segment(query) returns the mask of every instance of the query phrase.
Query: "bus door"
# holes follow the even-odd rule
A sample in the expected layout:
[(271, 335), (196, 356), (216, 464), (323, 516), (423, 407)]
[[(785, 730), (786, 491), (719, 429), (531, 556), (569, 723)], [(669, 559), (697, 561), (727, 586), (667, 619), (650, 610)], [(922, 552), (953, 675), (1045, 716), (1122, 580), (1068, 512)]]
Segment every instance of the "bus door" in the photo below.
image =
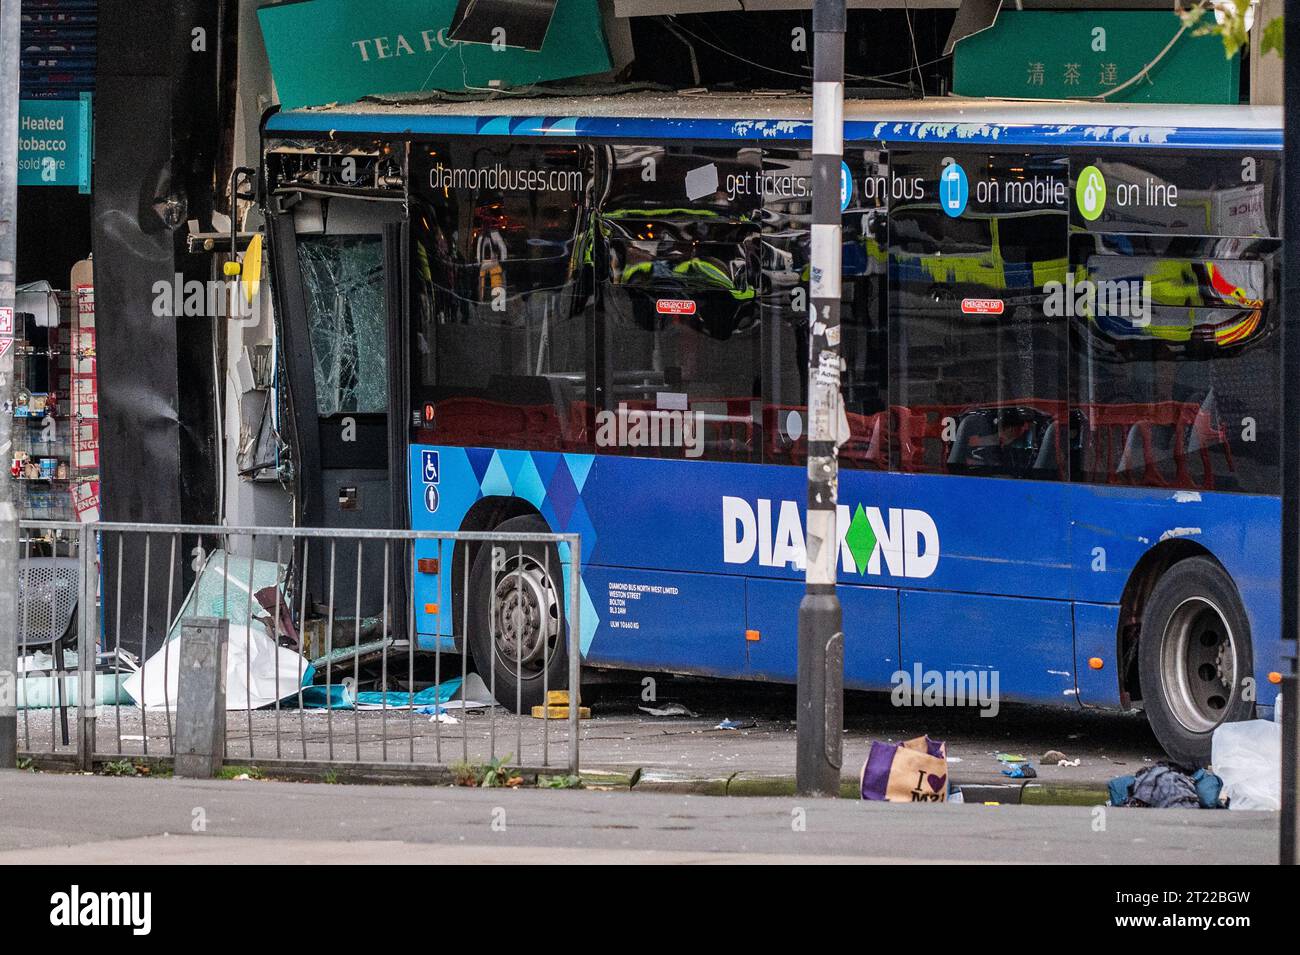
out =
[[(378, 173), (355, 169), (332, 190), (294, 190), (293, 177), (301, 174), (272, 155), (271, 237), (277, 275), (277, 319), (282, 336), (297, 469), (297, 522), (306, 527), (375, 529), (406, 526), (404, 426), (408, 400), (391, 370), (403, 367), (405, 351), (405, 227), (402, 204), (390, 196), (357, 198), (349, 194), (351, 183), (364, 183), (372, 195)], [(353, 609), (360, 567), (362, 618), (382, 613), (384, 559), (378, 543), (359, 560), (356, 545), (350, 544), (334, 553), (333, 588), (339, 608)], [(311, 551), (308, 561), (310, 599), (322, 602), (330, 597), (329, 547)], [(390, 585), (401, 589), (400, 560), (394, 555)], [(331, 170), (318, 168), (314, 179), (331, 181)]]
[(1069, 173), (1065, 156), (947, 150), (891, 151), (890, 167), (891, 197), (889, 261), (891, 469), (916, 477), (893, 480), (882, 504), (921, 511), (935, 527), (935, 558), (915, 573), (906, 564), (900, 585), (900, 628), (903, 668), (938, 672), (984, 670), (999, 674), (1004, 697), (1058, 701), (1074, 691), (1067, 481), (1079, 429), (1068, 408), (1068, 320), (1049, 305), (1049, 292), (1067, 278)]

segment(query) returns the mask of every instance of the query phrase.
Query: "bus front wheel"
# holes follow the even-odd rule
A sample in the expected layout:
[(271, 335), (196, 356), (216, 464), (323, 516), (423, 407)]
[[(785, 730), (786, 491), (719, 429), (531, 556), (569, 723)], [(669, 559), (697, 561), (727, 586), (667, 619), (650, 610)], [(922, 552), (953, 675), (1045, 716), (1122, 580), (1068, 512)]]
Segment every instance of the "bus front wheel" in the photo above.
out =
[(1139, 670), (1144, 707), (1153, 732), (1173, 760), (1186, 766), (1201, 767), (1209, 763), (1213, 730), (1220, 724), (1251, 718), (1254, 700), (1244, 690), (1253, 671), (1249, 623), (1233, 582), (1219, 564), (1207, 557), (1193, 557), (1174, 564), (1157, 581), (1143, 614), (1139, 650)]
[[(469, 648), (479, 674), (494, 692), (498, 702), (513, 710), (517, 703), (526, 713), (530, 707), (543, 704), (546, 691), (567, 687), (567, 658), (562, 565), (554, 544), (502, 542), (481, 546), (471, 568)], [(549, 533), (550, 529), (540, 517), (526, 515), (506, 520), (495, 529), (502, 534)]]

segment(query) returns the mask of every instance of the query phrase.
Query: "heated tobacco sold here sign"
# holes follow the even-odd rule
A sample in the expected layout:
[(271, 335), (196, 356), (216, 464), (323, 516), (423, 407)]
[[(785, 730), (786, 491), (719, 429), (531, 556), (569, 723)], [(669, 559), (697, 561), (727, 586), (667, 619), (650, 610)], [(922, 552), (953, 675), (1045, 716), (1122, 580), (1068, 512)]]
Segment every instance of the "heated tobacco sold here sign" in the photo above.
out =
[(92, 144), (92, 95), (84, 92), (78, 100), (24, 100), (20, 102), (19, 131), (19, 186), (75, 186), (83, 193), (90, 193)]

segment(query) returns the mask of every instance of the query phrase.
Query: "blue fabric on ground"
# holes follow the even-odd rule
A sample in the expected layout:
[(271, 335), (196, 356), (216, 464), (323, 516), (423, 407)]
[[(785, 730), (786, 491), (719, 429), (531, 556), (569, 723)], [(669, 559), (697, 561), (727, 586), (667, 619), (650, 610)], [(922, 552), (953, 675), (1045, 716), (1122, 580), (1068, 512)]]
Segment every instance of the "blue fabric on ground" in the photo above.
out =
[(1204, 769), (1200, 769), (1192, 777), (1202, 808), (1221, 808), (1219, 802), (1223, 781), (1219, 776)]
[[(305, 686), (302, 690), (302, 704), (304, 709), (353, 709), (359, 706), (366, 708), (381, 708), (386, 704), (389, 708), (426, 707), (435, 707), (450, 700), (460, 689), (462, 682), (459, 677), (424, 689), (414, 694), (397, 691), (362, 691), (353, 695), (342, 684)], [(285, 699), (282, 704), (296, 706), (298, 699), (297, 690)]]
[(414, 694), (390, 691), (362, 691), (356, 694), (356, 704), (380, 707), (386, 702), (389, 707), (431, 706), (447, 702), (460, 688), (462, 682), (459, 677), (433, 686), (428, 687)]

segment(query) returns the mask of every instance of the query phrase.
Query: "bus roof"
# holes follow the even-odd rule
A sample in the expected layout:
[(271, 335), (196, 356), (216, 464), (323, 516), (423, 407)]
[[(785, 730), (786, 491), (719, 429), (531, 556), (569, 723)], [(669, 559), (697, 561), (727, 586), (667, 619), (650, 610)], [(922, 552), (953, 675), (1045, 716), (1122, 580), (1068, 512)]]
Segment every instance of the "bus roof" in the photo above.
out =
[[(275, 113), (265, 125), (270, 134), (335, 133), (393, 136), (485, 135), (489, 136), (800, 141), (811, 140), (811, 96), (796, 93), (746, 94), (639, 92), (610, 95), (547, 97), (503, 95), (493, 99), (450, 102), (417, 96), (381, 98)], [(1025, 146), (1132, 146), (1178, 148), (1282, 149), (1281, 107), (1127, 104), (1075, 101), (992, 100), (949, 96), (918, 100), (847, 100), (845, 106), (845, 140)]]

